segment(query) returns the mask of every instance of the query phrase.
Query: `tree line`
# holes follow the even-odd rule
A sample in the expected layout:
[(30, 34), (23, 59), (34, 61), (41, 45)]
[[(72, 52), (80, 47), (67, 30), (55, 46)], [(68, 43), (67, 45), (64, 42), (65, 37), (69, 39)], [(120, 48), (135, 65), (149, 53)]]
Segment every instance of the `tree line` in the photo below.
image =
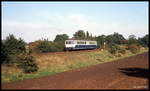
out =
[[(38, 69), (38, 67), (33, 56), (29, 55), (32, 53), (42, 53), (53, 52), (64, 51), (65, 44), (64, 46), (64, 44), (65, 40), (69, 39), (69, 36), (66, 34), (58, 34), (53, 41), (49, 41), (48, 39), (41, 39), (28, 44), (22, 39), (21, 38), (17, 39), (13, 34), (10, 34), (10, 35), (5, 38), (7, 39), (2, 40), (1, 43), (1, 53), (2, 59), (1, 63), (4, 64), (8, 64), (6, 65), (11, 66), (17, 63), (17, 67), (19, 67), (24, 70), (24, 72), (28, 73), (37, 71)], [(100, 49), (104, 49), (105, 46), (105, 49), (109, 50), (109, 52), (113, 54), (120, 53), (125, 53), (125, 49), (121, 49), (118, 45), (126, 45), (127, 47), (126, 49), (130, 50), (134, 53), (138, 52), (137, 51), (140, 46), (144, 47), (148, 47), (149, 45), (149, 40), (148, 42), (149, 35), (147, 34), (144, 36), (140, 38), (140, 36), (137, 40), (135, 35), (130, 35), (128, 39), (125, 39), (122, 34), (116, 33), (116, 32), (112, 34), (105, 36), (107, 35), (93, 36), (92, 33), (87, 32), (89, 31), (84, 32), (84, 30), (78, 30), (78, 31), (74, 33), (72, 38), (75, 39), (79, 39), (96, 40), (97, 42), (97, 48)], [(106, 44), (104, 47), (104, 43)]]

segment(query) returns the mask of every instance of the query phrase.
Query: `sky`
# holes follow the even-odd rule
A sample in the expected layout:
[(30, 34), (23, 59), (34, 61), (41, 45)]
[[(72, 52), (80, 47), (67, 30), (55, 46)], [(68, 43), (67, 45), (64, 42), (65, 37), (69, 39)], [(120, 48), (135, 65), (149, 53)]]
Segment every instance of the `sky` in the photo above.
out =
[(1, 14), (2, 14), (1, 18), (2, 28), (2, 39), (6, 39), (6, 38), (9, 34), (13, 34), (16, 38), (21, 38), (27, 43), (35, 41), (44, 38), (48, 39), (49, 41), (53, 41), (58, 34), (67, 34), (71, 39), (73, 36), (73, 34), (79, 30), (84, 30), (84, 32), (88, 31), (90, 34), (91, 32), (93, 36), (108, 35), (112, 34), (115, 32), (121, 34), (127, 39), (129, 35), (135, 34), (136, 38), (141, 37), (142, 37), (147, 34), (149, 34), (148, 19), (148, 2), (145, 1), (141, 2), (108, 2), (101, 1), (93, 2), (88, 1), (84, 2), (72, 2), (74, 1), (68, 2), (64, 2), (66, 1), (60, 2), (51, 2), (26, 2), (17, 2), (3, 1), (1, 4), (2, 9)]

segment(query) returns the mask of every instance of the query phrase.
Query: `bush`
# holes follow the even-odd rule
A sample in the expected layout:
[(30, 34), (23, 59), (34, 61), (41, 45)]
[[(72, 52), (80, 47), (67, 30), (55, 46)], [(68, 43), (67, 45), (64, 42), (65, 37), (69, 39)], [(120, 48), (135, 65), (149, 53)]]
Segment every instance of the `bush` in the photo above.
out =
[(59, 50), (54, 43), (51, 43), (50, 46), (50, 52), (58, 52)]
[(135, 54), (136, 52), (137, 54), (137, 49), (135, 48), (131, 48), (130, 51)]
[(13, 36), (15, 35), (10, 34), (12, 35), (8, 35), (10, 36), (6, 37), (6, 40), (2, 40), (1, 44), (3, 45), (1, 46), (2, 52), (1, 50), (2, 58), (2, 63), (7, 64), (7, 66), (11, 66), (11, 62), (9, 61), (12, 61), (10, 56), (15, 55), (17, 55), (21, 53), (25, 53), (26, 51), (25, 45), (27, 44), (21, 39), (22, 38), (17, 39)]
[(146, 47), (150, 46), (149, 45), (149, 35), (147, 33), (144, 37), (140, 38), (138, 38), (138, 42), (141, 46)]
[(14, 66), (19, 68), (23, 70), (24, 73), (30, 73), (38, 71), (38, 69), (39, 69), (35, 60), (33, 56), (31, 56), (26, 53), (21, 53), (23, 54), (15, 55), (10, 55), (8, 56), (9, 60), (12, 60), (10, 61), (5, 63), (6, 66)]
[(128, 49), (133, 53), (137, 53), (140, 49), (136, 44), (132, 44), (128, 46)]
[(6, 39), (7, 40), (3, 40), (3, 45), (5, 49), (5, 51), (6, 51), (8, 55), (14, 54), (25, 53), (26, 51), (25, 45), (26, 43), (20, 38), (19, 40), (14, 37), (13, 35), (9, 35)]
[(57, 51), (64, 51), (65, 45), (63, 42), (54, 42), (54, 46), (55, 46)]
[(116, 44), (112, 43), (110, 44), (109, 45), (109, 52), (112, 54), (116, 54), (118, 49), (118, 46)]
[(113, 45), (109, 51), (111, 54), (115, 54), (117, 51), (115, 47)]
[(27, 48), (29, 53), (40, 53), (40, 51), (38, 47), (38, 46), (40, 42), (40, 40), (36, 40), (38, 41), (31, 42), (29, 43)]
[(8, 55), (7, 59), (10, 61), (4, 61), (3, 64), (5, 64), (5, 65), (10, 67), (13, 66), (18, 63), (18, 55)]
[(42, 53), (55, 52), (64, 51), (65, 46), (64, 43), (65, 42), (57, 42), (59, 41), (55, 42), (52, 42), (45, 39), (44, 40), (40, 40), (35, 42), (29, 43), (29, 52), (36, 53)]
[(117, 52), (124, 54), (126, 53), (126, 50), (122, 49), (121, 49)]
[(117, 57), (119, 57), (123, 56), (119, 53), (114, 55)]
[(8, 53), (7, 52), (6, 47), (5, 47), (3, 42), (1, 42), (1, 65), (3, 63), (7, 63), (9, 61), (8, 57)]
[(17, 66), (22, 69), (24, 73), (30, 73), (38, 71), (39, 68), (38, 67), (36, 62), (35, 61), (34, 57), (26, 54), (22, 54), (17, 57), (18, 61), (18, 65)]
[(41, 50), (39, 51), (45, 53), (46, 52), (50, 52), (51, 51), (51, 47), (48, 41), (49, 40), (42, 40), (41, 42), (40, 40), (39, 46), (38, 44), (37, 49)]
[(41, 42), (40, 40), (38, 47), (37, 45), (37, 50), (40, 50), (41, 53), (51, 52), (55, 52), (64, 51), (64, 48), (65, 46), (63, 42), (50, 42), (47, 40), (42, 40)]

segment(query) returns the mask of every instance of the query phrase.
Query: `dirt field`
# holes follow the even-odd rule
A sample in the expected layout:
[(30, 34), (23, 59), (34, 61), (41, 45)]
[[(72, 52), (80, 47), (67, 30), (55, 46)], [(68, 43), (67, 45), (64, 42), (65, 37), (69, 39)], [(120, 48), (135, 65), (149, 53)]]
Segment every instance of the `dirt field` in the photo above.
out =
[(116, 61), (113, 61), (108, 63), (100, 64), (93, 66), (81, 68), (56, 74), (50, 76), (46, 76), (38, 78), (33, 79), (29, 79), (17, 82), (3, 84), (2, 87), (2, 89), (149, 89), (148, 84), (150, 83), (148, 83), (149, 61), (148, 53), (145, 53), (134, 56)]

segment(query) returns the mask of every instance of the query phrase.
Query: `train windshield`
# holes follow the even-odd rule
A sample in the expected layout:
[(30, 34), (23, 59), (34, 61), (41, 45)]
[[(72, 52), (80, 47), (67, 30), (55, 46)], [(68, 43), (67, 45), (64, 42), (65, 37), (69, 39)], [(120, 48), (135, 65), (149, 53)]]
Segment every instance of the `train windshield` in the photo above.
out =
[(74, 42), (72, 41), (66, 41), (66, 44), (74, 44)]

